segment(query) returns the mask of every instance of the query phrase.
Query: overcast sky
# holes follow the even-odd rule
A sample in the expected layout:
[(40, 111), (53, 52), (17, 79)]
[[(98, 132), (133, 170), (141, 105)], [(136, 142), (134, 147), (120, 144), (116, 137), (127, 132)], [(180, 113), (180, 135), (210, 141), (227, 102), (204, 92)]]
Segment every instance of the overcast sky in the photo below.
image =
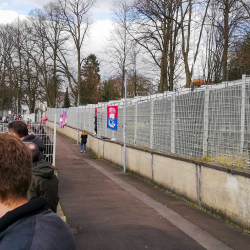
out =
[[(7, 13), (13, 16), (12, 17), (16, 17), (17, 14), (23, 15), (27, 15), (30, 11), (31, 10), (37, 7), (40, 8), (44, 6), (46, 4), (55, 0), (4, 0), (0, 0), (0, 6), (1, 14), (5, 13), (2, 11), (12, 11)], [(95, 7), (93, 8), (94, 18), (98, 20), (102, 20), (109, 19), (110, 17), (110, 9), (112, 2), (112, 0), (96, 0)], [(6, 19), (2, 18), (2, 14), (0, 17), (0, 22), (6, 22)], [(11, 19), (10, 15), (9, 20)]]
[[(90, 36), (85, 43), (84, 52), (86, 56), (92, 53), (96, 55), (101, 59), (103, 54), (105, 41), (106, 37), (108, 36), (112, 26), (111, 16), (110, 13), (113, 0), (96, 0), (95, 5), (92, 10), (92, 16), (95, 21), (90, 31)], [(24, 18), (32, 9), (37, 8), (42, 8), (42, 6), (52, 1), (50, 0), (0, 0), (0, 23), (4, 23), (4, 24), (12, 22), (16, 17)], [(105, 69), (101, 67), (102, 74), (105, 74)]]

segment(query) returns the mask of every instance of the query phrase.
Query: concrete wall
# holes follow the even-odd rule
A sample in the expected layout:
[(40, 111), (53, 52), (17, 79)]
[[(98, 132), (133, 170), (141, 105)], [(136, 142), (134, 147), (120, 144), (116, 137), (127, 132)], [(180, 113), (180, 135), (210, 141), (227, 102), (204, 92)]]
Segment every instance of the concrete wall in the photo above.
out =
[[(166, 154), (156, 151), (152, 151), (132, 146), (127, 146), (127, 169), (136, 173), (175, 193), (227, 219), (246, 228), (250, 229), (250, 175), (249, 171), (207, 162), (199, 162), (189, 158), (166, 153)], [(93, 150), (99, 157), (107, 159), (118, 165), (123, 166), (123, 157), (124, 155), (122, 143), (98, 139), (91, 135), (89, 135), (87, 146)], [(65, 126), (63, 129), (57, 126), (57, 131), (75, 140), (77, 139), (77, 130), (73, 128)], [(47, 122), (47, 126), (53, 126), (51, 122)]]

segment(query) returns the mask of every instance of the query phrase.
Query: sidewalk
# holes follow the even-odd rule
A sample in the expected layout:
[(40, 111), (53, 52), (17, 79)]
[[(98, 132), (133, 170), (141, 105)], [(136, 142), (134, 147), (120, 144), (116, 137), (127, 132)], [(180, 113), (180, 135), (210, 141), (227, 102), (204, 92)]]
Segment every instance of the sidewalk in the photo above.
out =
[(122, 170), (104, 160), (93, 159), (90, 153), (80, 153), (80, 145), (75, 145), (74, 141), (57, 133), (56, 165), (59, 171), (59, 195), (62, 208), (70, 227), (74, 229), (78, 250), (89, 249), (111, 250), (168, 249), (182, 250), (215, 249), (237, 249), (241, 250), (250, 249), (250, 235), (242, 232), (219, 219), (215, 218), (188, 204), (169, 195), (129, 174), (123, 174)]

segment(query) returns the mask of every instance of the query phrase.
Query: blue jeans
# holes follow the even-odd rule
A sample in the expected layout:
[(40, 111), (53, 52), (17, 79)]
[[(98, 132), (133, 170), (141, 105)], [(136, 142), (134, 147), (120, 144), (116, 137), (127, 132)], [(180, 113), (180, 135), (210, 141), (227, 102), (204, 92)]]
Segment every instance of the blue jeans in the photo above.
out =
[(82, 145), (84, 145), (84, 151), (86, 151), (86, 144), (81, 143), (80, 146), (81, 152), (82, 150)]

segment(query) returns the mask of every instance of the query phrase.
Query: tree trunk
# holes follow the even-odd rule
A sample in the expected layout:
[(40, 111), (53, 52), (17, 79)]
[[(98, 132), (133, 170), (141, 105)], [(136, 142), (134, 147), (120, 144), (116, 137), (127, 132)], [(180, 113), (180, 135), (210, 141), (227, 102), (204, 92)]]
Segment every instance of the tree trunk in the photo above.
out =
[(161, 62), (161, 69), (160, 88), (159, 92), (163, 92), (168, 90), (168, 76), (167, 72), (168, 68), (168, 55), (169, 37), (170, 28), (169, 21), (167, 21), (166, 14), (166, 6), (164, 1), (163, 9), (164, 7), (163, 33), (163, 48)]
[(54, 96), (53, 97), (55, 101), (55, 106), (56, 108), (57, 93), (57, 83), (56, 68), (56, 60), (57, 56), (56, 47), (54, 50), (54, 55), (53, 62), (54, 60), (53, 69), (53, 86), (54, 92), (53, 90), (54, 94), (53, 92)]
[(80, 95), (79, 97), (80, 93), (81, 79), (81, 63), (80, 59), (81, 61), (80, 54), (80, 47), (77, 48), (78, 58), (78, 79), (77, 90), (77, 94), (76, 98), (77, 102), (77, 106), (80, 106)]
[(229, 37), (229, 5), (228, 0), (224, 1), (225, 6), (224, 13), (224, 45), (222, 59), (222, 80), (225, 81), (227, 80), (227, 63), (228, 55)]

